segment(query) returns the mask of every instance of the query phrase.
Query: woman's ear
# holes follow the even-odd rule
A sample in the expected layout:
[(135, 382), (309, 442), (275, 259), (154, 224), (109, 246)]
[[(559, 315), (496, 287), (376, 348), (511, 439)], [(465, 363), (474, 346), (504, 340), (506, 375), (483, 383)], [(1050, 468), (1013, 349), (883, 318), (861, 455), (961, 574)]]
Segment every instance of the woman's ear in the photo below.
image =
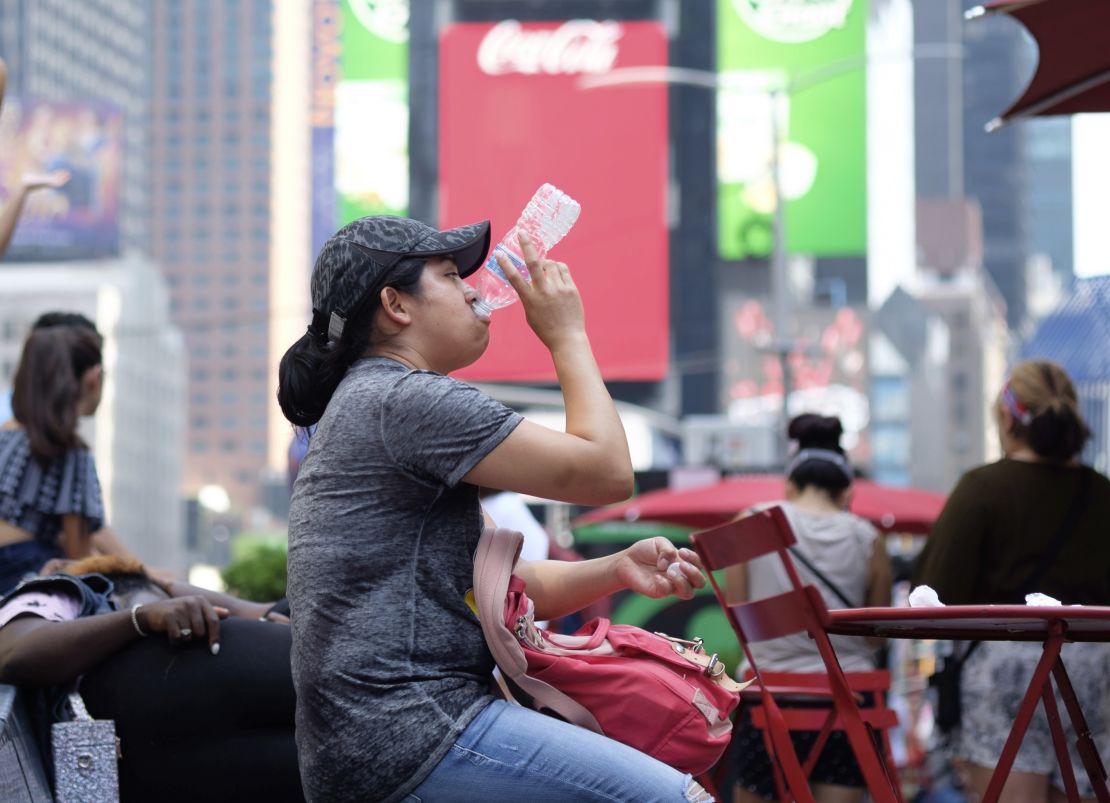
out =
[(380, 296), (382, 310), (386, 319), (401, 328), (410, 324), (412, 320), (407, 298), (393, 287), (387, 287), (382, 289)]

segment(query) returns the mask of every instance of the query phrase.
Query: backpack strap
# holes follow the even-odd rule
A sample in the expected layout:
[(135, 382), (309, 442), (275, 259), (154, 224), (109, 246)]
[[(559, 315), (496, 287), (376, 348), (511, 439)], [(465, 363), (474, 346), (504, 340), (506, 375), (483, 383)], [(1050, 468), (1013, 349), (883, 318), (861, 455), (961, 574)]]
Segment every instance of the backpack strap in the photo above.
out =
[(567, 721), (601, 734), (601, 728), (593, 714), (569, 696), (548, 684), (527, 674), (527, 658), (519, 642), (504, 622), (505, 604), (510, 578), (519, 558), (523, 537), (521, 533), (503, 528), (484, 528), (475, 554), (473, 585), (476, 605), (481, 626), (486, 642), (502, 675), (533, 699), (536, 710), (548, 709)]

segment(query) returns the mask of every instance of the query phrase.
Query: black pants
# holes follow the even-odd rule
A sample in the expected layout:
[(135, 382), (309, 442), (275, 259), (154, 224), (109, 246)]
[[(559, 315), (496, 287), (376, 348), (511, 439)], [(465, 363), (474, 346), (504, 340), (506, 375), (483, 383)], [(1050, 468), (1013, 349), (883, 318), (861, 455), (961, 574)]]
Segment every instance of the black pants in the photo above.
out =
[(80, 690), (92, 717), (114, 719), (121, 743), (120, 780), (122, 801), (133, 801), (303, 801), (294, 738), (294, 695), (290, 665), (290, 628), (286, 625), (230, 618), (221, 623), (221, 649), (218, 657), (210, 654), (206, 640), (172, 646), (161, 635), (140, 640), (108, 659), (83, 679)]

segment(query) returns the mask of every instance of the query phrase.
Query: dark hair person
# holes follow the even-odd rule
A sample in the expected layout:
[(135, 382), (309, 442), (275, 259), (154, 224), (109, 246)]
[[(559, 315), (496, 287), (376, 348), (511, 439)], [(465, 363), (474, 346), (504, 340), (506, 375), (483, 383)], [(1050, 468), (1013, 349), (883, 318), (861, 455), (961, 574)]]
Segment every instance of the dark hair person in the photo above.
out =
[[(477, 487), (514, 491), (580, 504), (620, 501), (632, 492), (632, 468), (622, 425), (591, 353), (581, 300), (566, 264), (537, 258), (529, 242), (522, 241), (531, 285), (503, 258), (500, 264), (519, 295), (530, 327), (551, 353), (566, 405), (566, 432), (538, 426), (471, 386), (447, 376), (480, 358), (490, 339), (490, 319), (475, 311), (476, 291), (462, 280), (481, 266), (490, 245), (488, 221), (443, 231), (405, 218), (369, 217), (349, 223), (327, 241), (317, 259), (311, 281), (312, 322), (282, 360), (278, 399), (288, 419), (301, 427), (317, 424), (295, 484), (290, 512), (289, 587), (293, 624), (292, 671), (297, 692), (297, 741), (305, 797), (317, 801), (480, 799), (705, 800), (705, 792), (688, 776), (605, 737), (492, 697), (488, 688), (494, 664), (466, 596), (472, 584), (473, 556), (483, 527)], [(655, 537), (597, 561), (524, 561), (518, 566), (539, 620), (561, 616), (623, 587), (657, 597), (674, 594), (687, 598), (705, 583), (694, 554)]]
[(104, 376), (101, 361), (101, 337), (94, 331), (83, 327), (59, 326), (32, 330), (26, 340), (14, 378), (12, 400), (13, 419), (0, 428), (0, 593), (8, 591), (24, 574), (37, 572), (47, 561), (56, 558), (80, 558), (92, 554), (92, 534), (103, 527), (103, 503), (93, 455), (77, 433), (78, 418), (94, 414), (100, 402)]
[[(294, 695), (289, 664), (290, 635), (287, 617), (275, 615), (269, 603), (252, 602), (178, 583), (163, 583), (152, 578), (142, 564), (113, 554), (84, 559), (67, 567), (66, 572), (29, 581), (0, 601), (0, 682), (19, 684), (35, 712), (40, 741), (48, 737), (51, 714), (69, 691), (77, 689), (94, 717), (114, 720), (124, 758), (119, 765), (121, 801), (301, 801), (293, 728)], [(50, 757), (48, 740), (41, 754)]]
[[(793, 444), (785, 466), (786, 490), (781, 506), (798, 539), (794, 549), (821, 573), (824, 579), (816, 577), (800, 559), (795, 562), (804, 581), (814, 584), (830, 609), (847, 607), (842, 595), (856, 606), (886, 606), (891, 600), (892, 570), (884, 540), (872, 524), (848, 511), (854, 471), (840, 443), (844, 431), (839, 418), (804, 413), (789, 421), (788, 435)], [(834, 732), (824, 747), (809, 779), (817, 802), (836, 801), (842, 803), (863, 798), (865, 783), (844, 732)], [(753, 725), (749, 711), (740, 714), (734, 739), (737, 786), (735, 800), (744, 802), (775, 798), (773, 769), (760, 732)], [(764, 556), (726, 572), (727, 596), (734, 603), (766, 598), (793, 588), (777, 556)], [(802, 634), (749, 645), (762, 671), (825, 673), (826, 668), (812, 640)], [(868, 671), (876, 669), (874, 641), (833, 636), (831, 640), (844, 671)], [(791, 733), (799, 755), (807, 755), (817, 739), (817, 731)]]
[[(1090, 432), (1079, 411), (1077, 394), (1070, 378), (1059, 365), (1042, 359), (1017, 363), (993, 405), (1003, 459), (968, 471), (954, 487), (914, 567), (913, 582), (932, 586), (945, 604), (1023, 604), (1023, 593), (1042, 592), (1067, 604), (1110, 605), (1110, 480), (1078, 460)], [(962, 725), (955, 737), (955, 754), (969, 763), (971, 784), (982, 795), (996, 764), (1041, 650), (1039, 643), (982, 642), (969, 654), (961, 676)], [(1069, 674), (1100, 753), (1110, 748), (1110, 644), (1066, 644), (1063, 649)], [(1063, 788), (1043, 711), (1038, 708), (1002, 795), (1046, 801)], [(1023, 588), (1062, 534), (1062, 548), (1041, 573), (1036, 588)], [(1085, 775), (1077, 779), (1084, 798), (1094, 794)], [(1074, 734), (1067, 737), (1073, 763), (1078, 762)]]

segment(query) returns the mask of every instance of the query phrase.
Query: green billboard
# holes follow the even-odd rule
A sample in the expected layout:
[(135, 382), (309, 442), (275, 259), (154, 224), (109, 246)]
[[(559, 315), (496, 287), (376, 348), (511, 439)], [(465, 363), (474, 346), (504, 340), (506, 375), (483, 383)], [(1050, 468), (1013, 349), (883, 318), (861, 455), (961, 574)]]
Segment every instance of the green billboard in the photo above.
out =
[[(788, 253), (821, 256), (855, 256), (867, 253), (866, 33), (868, 0), (718, 0), (718, 67), (720, 86), (717, 99), (718, 233), (720, 257), (731, 260), (769, 256), (772, 247), (775, 204), (780, 195), (785, 201), (785, 240)], [(778, 152), (778, 189), (774, 180), (773, 155)]]
[(407, 214), (409, 194), (408, 131), (409, 125), (408, 82), (408, 0), (341, 0), (341, 34), (340, 79), (335, 88), (334, 136), (335, 158), (334, 174), (339, 225), (368, 214)]

